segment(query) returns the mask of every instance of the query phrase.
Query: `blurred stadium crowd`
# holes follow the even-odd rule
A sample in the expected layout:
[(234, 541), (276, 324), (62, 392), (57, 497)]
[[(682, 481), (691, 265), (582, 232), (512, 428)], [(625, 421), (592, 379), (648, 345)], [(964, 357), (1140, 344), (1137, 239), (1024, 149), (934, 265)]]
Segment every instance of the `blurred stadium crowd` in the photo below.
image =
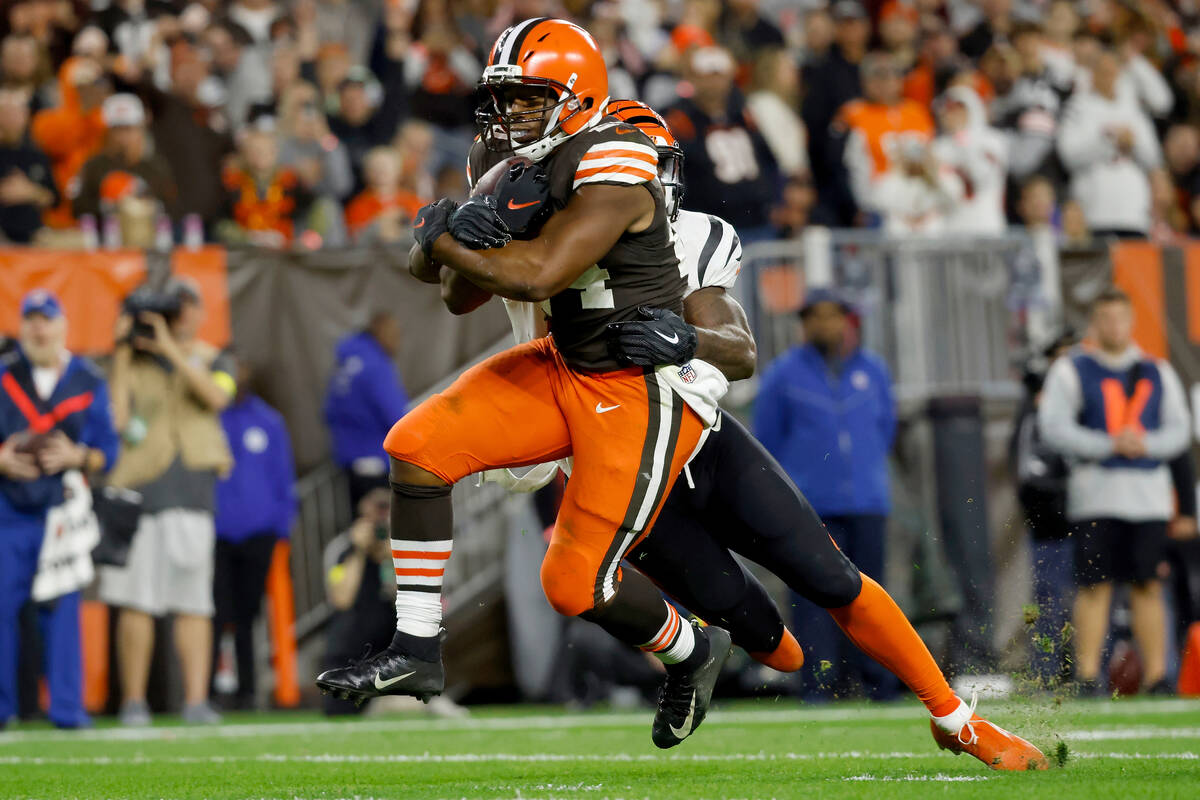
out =
[[(684, 150), (685, 207), (729, 219), (746, 244), (797, 237), (809, 226), (880, 229), (889, 234), (994, 235), (1016, 226), (1049, 233), (1065, 247), (1118, 237), (1175, 244), (1200, 231), (1200, 4), (1154, 0), (564, 0), (194, 0), (4, 0), (0, 29), (0, 233), (6, 243), (39, 247), (168, 249), (202, 242), (302, 250), (409, 241), (408, 224), (421, 205), (440, 197), (466, 197), (465, 158), (474, 134), (474, 87), (496, 34), (533, 15), (572, 18), (593, 34), (607, 57), (612, 97), (640, 98), (664, 114)], [(0, 454), (0, 481), (25, 481), (71, 469), (114, 468), (146, 495), (142, 515), (161, 528), (160, 552), (134, 552), (101, 571), (100, 598), (129, 611), (115, 628), (125, 723), (146, 724), (155, 615), (174, 612), (186, 718), (202, 724), (219, 718), (208, 702), (211, 686), (231, 691), (235, 706), (254, 704), (252, 633), (276, 539), (287, 536), (296, 514), (290, 448), (280, 415), (250, 393), (250, 372), (195, 340), (199, 294), (180, 284), (170, 290), (178, 305), (160, 324), (123, 330), (108, 378), (114, 418), (98, 412), (65, 444), (12, 445)], [(356, 522), (326, 548), (329, 604), (334, 611), (326, 660), (352, 659), (364, 641), (387, 642), (393, 627), (381, 440), (408, 400), (394, 365), (400, 334), (395, 318), (380, 314), (340, 345), (325, 408), (337, 463), (348, 475)], [(1048, 365), (1068, 339), (1057, 338), (1035, 360), (1013, 443), (1013, 471), (1026, 504), (1043, 504), (1037, 598), (1048, 611), (1036, 626), (1049, 654), (1035, 666), (1049, 682), (1072, 674), (1058, 643), (1070, 614), (1071, 556), (1055, 548), (1065, 536), (1066, 468), (1028, 474), (1023, 465), (1062, 454), (1022, 438)], [(79, 668), (79, 642), (52, 632), (79, 628), (78, 599), (16, 613), (32, 590), (4, 583), (1, 655), (41, 626), (55, 724), (86, 725), (78, 691), (53, 680)], [(610, 698), (613, 684), (654, 685), (654, 670), (635, 653), (607, 650), (575, 622), (573, 679), (544, 696), (587, 701)], [(58, 364), (61, 309), (54, 298), (30, 297), (22, 307), (21, 341), (34, 391), (44, 368), (103, 405), (90, 368)], [(885, 374), (871, 386), (885, 393), (883, 420), (850, 419), (846, 437), (877, 425), (888, 430), (868, 469), (884, 495), (818, 510), (870, 528), (856, 557), (882, 573), (887, 456), (896, 423)], [(780, 419), (766, 420), (763, 402), (756, 431), (801, 484), (803, 452), (787, 452)], [(162, 429), (145, 425), (132, 398), (168, 392), (180, 402)], [(764, 390), (786, 395), (788, 382), (822, 381), (789, 353)], [(808, 300), (806, 325), (835, 316), (854, 316), (852, 304), (834, 296)], [(184, 382), (130, 367), (139, 342), (182, 374)], [(892, 697), (897, 689), (862, 664), (859, 677), (874, 697)], [(1171, 530), (1182, 538), (1195, 535), (1195, 504), (1184, 501)], [(838, 663), (836, 632), (812, 629), (809, 640)], [(209, 629), (212, 615), (236, 639), (236, 658)], [(0, 685), (0, 725), (19, 708)], [(39, 525), (19, 557), (38, 563)], [(845, 689), (834, 685), (808, 682), (811, 699)], [(1182, 499), (1195, 476), (1173, 463)], [(1145, 688), (1157, 687), (1168, 667), (1155, 660)], [(20, 513), (0, 504), (0, 523), (20, 525)], [(204, 443), (220, 423), (229, 448)], [(13, 410), (3, 438), (23, 429)]]
[(353, 242), (398, 240), (414, 211), (431, 198), (465, 193), (462, 165), (473, 134), (473, 89), (495, 35), (515, 19), (545, 15), (576, 19), (595, 35), (609, 61), (612, 97), (640, 97), (666, 115), (684, 146), (691, 207), (725, 213), (748, 241), (797, 230), (810, 222), (835, 226), (881, 226), (894, 231), (995, 232), (1012, 223), (1054, 226), (1073, 242), (1107, 231), (1169, 240), (1195, 230), (1200, 151), (1200, 41), (1194, 4), (1147, 0), (872, 0), (868, 1), (676, 0), (645, 3), (614, 0), (238, 0), (234, 2), (6, 0), (0, 26), (0, 198), (3, 235), (15, 243), (163, 245), (185, 240), (312, 248)]

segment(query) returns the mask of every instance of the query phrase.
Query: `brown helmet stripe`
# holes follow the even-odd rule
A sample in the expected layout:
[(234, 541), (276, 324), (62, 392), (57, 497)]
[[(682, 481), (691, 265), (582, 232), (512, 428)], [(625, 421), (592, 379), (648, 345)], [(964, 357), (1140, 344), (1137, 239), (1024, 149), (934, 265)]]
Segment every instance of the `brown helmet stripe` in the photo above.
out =
[(547, 17), (529, 19), (508, 28), (500, 37), (495, 44), (489, 61), (490, 65), (516, 64), (523, 43), (531, 31), (540, 23), (552, 19)]

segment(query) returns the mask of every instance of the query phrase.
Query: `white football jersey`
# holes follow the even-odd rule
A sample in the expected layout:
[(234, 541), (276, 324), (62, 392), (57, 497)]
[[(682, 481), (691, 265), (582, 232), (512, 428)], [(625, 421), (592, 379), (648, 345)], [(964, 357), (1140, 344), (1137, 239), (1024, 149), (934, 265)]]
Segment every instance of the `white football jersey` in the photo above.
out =
[[(733, 227), (723, 219), (704, 213), (681, 210), (672, 227), (680, 272), (687, 281), (684, 297), (701, 288), (719, 287), (728, 289), (734, 285), (740, 270), (742, 250), (740, 241)], [(679, 394), (709, 427), (716, 422), (719, 401), (728, 390), (728, 381), (718, 369), (698, 358), (683, 366), (668, 365), (657, 368), (656, 373)], [(554, 463), (537, 465), (521, 475), (508, 469), (489, 470), (484, 473), (484, 480), (499, 483), (511, 491), (531, 492), (550, 482), (560, 468), (569, 476), (571, 462), (569, 458)], [(538, 336), (540, 318), (549, 315), (549, 303), (536, 304), (502, 298), (518, 345), (527, 342)], [(698, 451), (707, 437), (706, 430), (693, 454)]]
[(680, 263), (680, 269), (688, 283), (685, 296), (701, 288), (715, 287), (730, 288), (734, 285), (740, 270), (742, 251), (741, 243), (732, 225), (717, 216), (681, 209), (673, 227), (675, 238), (675, 251)]

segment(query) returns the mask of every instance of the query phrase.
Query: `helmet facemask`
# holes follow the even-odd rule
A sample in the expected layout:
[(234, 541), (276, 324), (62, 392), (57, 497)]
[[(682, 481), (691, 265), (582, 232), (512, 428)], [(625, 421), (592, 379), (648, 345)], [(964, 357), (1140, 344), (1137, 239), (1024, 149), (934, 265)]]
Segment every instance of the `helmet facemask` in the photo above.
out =
[(684, 194), (683, 169), (684, 156), (681, 148), (676, 145), (667, 146), (659, 143), (657, 147), (659, 174), (659, 180), (664, 190), (666, 212), (669, 220), (673, 221), (677, 218)]
[(562, 127), (576, 115), (584, 111), (587, 104), (581, 102), (570, 86), (549, 78), (504, 74), (514, 68), (500, 66), (487, 68), (480, 86), (480, 101), (476, 113), (476, 124), (482, 140), (488, 149), (495, 152), (510, 152), (528, 157), (535, 161), (544, 157), (569, 136)]

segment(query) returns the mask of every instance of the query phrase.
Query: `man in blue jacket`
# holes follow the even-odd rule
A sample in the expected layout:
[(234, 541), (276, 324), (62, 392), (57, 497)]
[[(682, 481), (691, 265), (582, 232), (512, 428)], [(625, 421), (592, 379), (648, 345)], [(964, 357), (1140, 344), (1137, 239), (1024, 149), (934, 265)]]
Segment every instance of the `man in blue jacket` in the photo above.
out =
[(256, 688), (252, 625), (260, 610), (266, 580), (277, 540), (288, 537), (296, 515), (295, 474), (290, 438), (282, 416), (250, 390), (252, 376), (246, 363), (239, 361), (236, 400), (221, 413), (221, 420), (234, 460), (233, 471), (216, 486), (214, 601), (214, 683), (218, 672), (222, 635), (229, 626), (233, 626), (237, 673), (237, 686), (234, 708), (253, 708)]
[(366, 329), (343, 339), (337, 346), (335, 371), (330, 380), (324, 408), (324, 415), (331, 434), (335, 460), (349, 475), (351, 508), (357, 508), (359, 500), (373, 488), (387, 486), (388, 459), (381, 445), (393, 424), (407, 412), (409, 399), (393, 360), (399, 350), (401, 335), (399, 322), (389, 312), (377, 312), (372, 316)]
[[(834, 290), (818, 289), (810, 292), (800, 313), (807, 342), (780, 356), (765, 372), (755, 407), (754, 433), (778, 461), (817, 511), (839, 548), (867, 575), (884, 575), (886, 520), (890, 505), (887, 460), (897, 421), (889, 372), (881, 359), (854, 344), (849, 319), (852, 309)], [(798, 596), (793, 598), (795, 633), (808, 652), (804, 695), (811, 699), (827, 698), (844, 678), (846, 662), (851, 662), (862, 677), (871, 698), (886, 699), (896, 692), (895, 678), (851, 645), (824, 610)]]
[[(49, 718), (57, 727), (72, 728), (90, 724), (82, 700), (83, 677), (79, 619), (80, 591), (91, 579), (92, 570), (89, 552), (62, 551), (64, 540), (69, 541), (90, 519), (90, 497), (81, 475), (106, 470), (117, 460), (119, 440), (111, 418), (108, 389), (102, 375), (91, 363), (66, 351), (66, 322), (57, 298), (41, 289), (29, 293), (22, 302), (19, 346), (0, 361), (0, 626), (0, 728), (17, 713), (18, 616), (24, 603), (35, 599), (45, 652), (43, 657), (50, 698)], [(57, 548), (55, 559), (45, 558), (44, 542)]]

